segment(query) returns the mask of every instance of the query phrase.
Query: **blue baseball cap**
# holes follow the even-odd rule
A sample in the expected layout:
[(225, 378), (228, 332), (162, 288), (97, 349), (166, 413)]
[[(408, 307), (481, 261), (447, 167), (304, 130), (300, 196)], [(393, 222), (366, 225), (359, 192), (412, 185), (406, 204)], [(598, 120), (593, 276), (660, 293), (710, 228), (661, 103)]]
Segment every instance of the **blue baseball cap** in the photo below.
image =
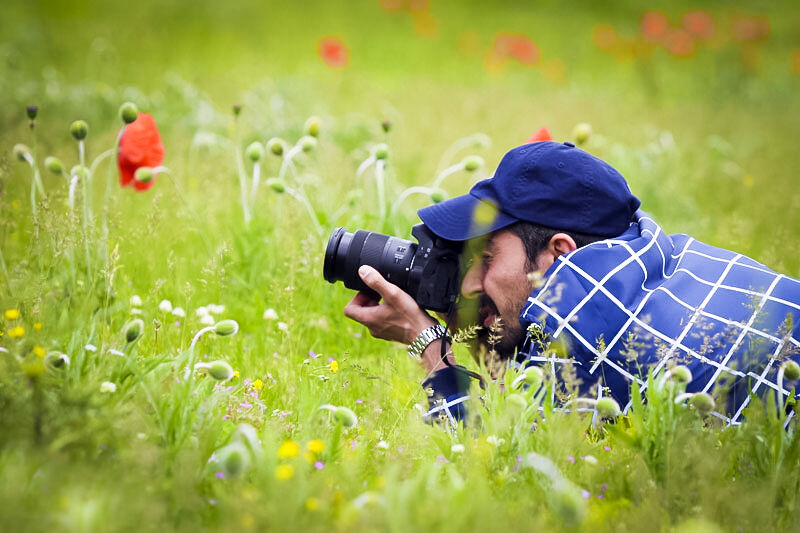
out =
[(627, 229), (641, 203), (632, 193), (622, 175), (609, 164), (567, 142), (537, 142), (516, 147), (505, 154), (492, 177), (480, 181), (466, 194), (420, 209), (418, 214), (423, 223), (440, 237), (448, 240), (462, 241), (490, 233), (520, 221), (525, 221), (553, 228), (606, 237), (618, 236)]

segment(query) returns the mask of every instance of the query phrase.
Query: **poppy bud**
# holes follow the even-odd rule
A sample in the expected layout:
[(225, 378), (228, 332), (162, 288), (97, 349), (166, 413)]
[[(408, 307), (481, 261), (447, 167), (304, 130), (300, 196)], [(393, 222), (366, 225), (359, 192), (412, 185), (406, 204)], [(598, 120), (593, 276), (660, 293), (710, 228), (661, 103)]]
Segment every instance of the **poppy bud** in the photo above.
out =
[(702, 413), (706, 413), (712, 411), (715, 405), (715, 401), (710, 394), (702, 392), (693, 395), (689, 401), (693, 407)]
[(78, 165), (74, 165), (70, 171), (70, 176), (77, 176), (81, 179), (88, 179), (88, 169), (84, 166)]
[(431, 201), (435, 203), (439, 203), (447, 199), (448, 197), (447, 193), (441, 189), (434, 189), (430, 195)]
[(38, 111), (38, 106), (32, 105), (28, 106), (27, 105), (26, 111), (27, 117), (32, 121), (36, 118)]
[(155, 173), (153, 169), (149, 167), (139, 167), (134, 174), (134, 179), (139, 182), (143, 183), (147, 183), (153, 180), (155, 176)]
[(70, 358), (65, 354), (60, 353), (56, 352), (49, 352), (45, 358), (45, 363), (52, 368), (62, 368), (70, 365)]
[(309, 152), (315, 148), (317, 144), (317, 140), (315, 138), (308, 135), (306, 135), (300, 138), (299, 143), (303, 152)]
[(119, 109), (119, 115), (125, 124), (129, 124), (135, 121), (139, 113), (138, 108), (135, 103), (129, 102), (125, 102)]
[(264, 157), (265, 151), (261, 143), (257, 142), (253, 142), (246, 148), (245, 153), (246, 157), (252, 161), (257, 162)]
[(790, 381), (794, 381), (800, 378), (800, 365), (796, 362), (791, 360), (787, 360), (782, 366), (784, 374), (784, 378)]
[(284, 142), (280, 138), (274, 137), (267, 141), (266, 145), (268, 150), (273, 154), (277, 156), (281, 156), (284, 152)]
[(471, 155), (464, 158), (462, 163), (465, 170), (471, 172), (476, 170), (484, 165), (484, 160), (479, 156), (475, 155)]
[(238, 332), (239, 326), (237, 322), (229, 319), (230, 320), (223, 320), (215, 324), (215, 333), (219, 336), (230, 336), (234, 335)]
[(620, 406), (613, 398), (607, 397), (603, 397), (597, 401), (595, 408), (598, 415), (603, 418), (614, 418), (620, 414)]
[(48, 156), (45, 160), (44, 164), (47, 169), (54, 174), (59, 175), (63, 173), (63, 165), (61, 161), (57, 158), (53, 156)]
[(689, 368), (683, 365), (679, 365), (670, 369), (669, 373), (672, 380), (676, 382), (685, 384), (691, 382), (693, 376)]
[(340, 422), (346, 427), (354, 427), (357, 423), (357, 418), (355, 414), (351, 409), (344, 407), (339, 406), (335, 409), (333, 414), (335, 419)]
[(144, 323), (142, 319), (134, 319), (126, 324), (125, 329), (125, 337), (127, 343), (132, 343), (141, 337), (143, 333), (144, 327)]
[(582, 145), (587, 141), (590, 136), (592, 132), (592, 128), (590, 124), (586, 123), (579, 123), (573, 128), (572, 135), (577, 145)]
[(379, 160), (384, 160), (388, 158), (389, 151), (388, 146), (384, 143), (379, 143), (375, 148), (374, 153), (374, 157)]
[(319, 136), (321, 125), (321, 121), (319, 117), (313, 116), (306, 120), (304, 126), (304, 130), (306, 134), (315, 138)]
[(382, 130), (386, 133), (387, 133), (391, 130), (392, 126), (392, 125), (391, 121), (387, 120), (385, 120), (381, 122), (381, 124)]
[(241, 442), (235, 441), (216, 451), (215, 454), (218, 463), (225, 475), (233, 477), (237, 476), (247, 470), (250, 465), (250, 458), (248, 450)]
[(268, 186), (276, 192), (281, 193), (285, 192), (286, 188), (285, 182), (281, 179), (277, 178), (271, 178), (266, 181), (266, 185)]
[(13, 153), (18, 160), (22, 162), (27, 162), (31, 156), (30, 149), (26, 145), (22, 144), (16, 144), (13, 148)]
[(70, 132), (73, 137), (74, 138), (79, 141), (84, 140), (88, 134), (88, 125), (85, 121), (81, 120), (77, 120), (72, 123), (70, 127)]
[(225, 361), (213, 361), (215, 362), (209, 363), (208, 370), (209, 375), (215, 379), (221, 381), (226, 381), (232, 378), (234, 374), (232, 367)]
[(510, 407), (516, 410), (523, 410), (527, 406), (527, 402), (523, 396), (517, 393), (513, 393), (506, 396), (506, 401)]
[(240, 114), (243, 106), (240, 104), (234, 104), (232, 107), (233, 114), (238, 117)]

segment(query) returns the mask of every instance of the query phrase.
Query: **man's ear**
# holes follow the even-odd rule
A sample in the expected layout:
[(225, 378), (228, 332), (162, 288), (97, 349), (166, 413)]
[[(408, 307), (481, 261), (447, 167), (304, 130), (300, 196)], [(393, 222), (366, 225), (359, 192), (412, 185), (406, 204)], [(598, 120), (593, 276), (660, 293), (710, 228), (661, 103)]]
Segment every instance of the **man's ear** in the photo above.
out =
[(550, 254), (552, 254), (554, 260), (558, 257), (563, 254), (569, 253), (577, 249), (577, 246), (573, 238), (569, 235), (565, 233), (558, 233), (553, 235), (548, 243), (547, 249)]

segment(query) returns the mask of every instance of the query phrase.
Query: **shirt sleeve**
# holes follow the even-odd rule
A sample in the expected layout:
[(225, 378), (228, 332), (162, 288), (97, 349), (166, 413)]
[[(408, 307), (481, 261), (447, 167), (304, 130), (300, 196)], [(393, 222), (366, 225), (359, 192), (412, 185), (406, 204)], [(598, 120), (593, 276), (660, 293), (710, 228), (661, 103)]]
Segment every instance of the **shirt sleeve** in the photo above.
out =
[(429, 409), (424, 415), (425, 421), (432, 422), (438, 419), (446, 419), (453, 425), (465, 419), (467, 412), (464, 404), (469, 398), (468, 392), (470, 384), (470, 376), (462, 366), (452, 365), (436, 372), (425, 380), (422, 385), (429, 394)]

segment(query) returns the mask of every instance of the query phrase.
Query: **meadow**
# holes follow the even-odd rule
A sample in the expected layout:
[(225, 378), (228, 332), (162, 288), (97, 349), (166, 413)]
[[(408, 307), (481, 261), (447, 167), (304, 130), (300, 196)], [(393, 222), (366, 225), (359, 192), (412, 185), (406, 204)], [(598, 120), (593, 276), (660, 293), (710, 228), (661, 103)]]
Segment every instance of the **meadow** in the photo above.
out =
[[(800, 514), (800, 431), (769, 399), (753, 403), (742, 426), (729, 427), (697, 406), (675, 404), (681, 382), (661, 382), (616, 423), (597, 423), (592, 413), (565, 413), (547, 400), (550, 383), (517, 391), (492, 382), (469, 407), (473, 417), (465, 428), (422, 421), (427, 402), (421, 371), (402, 346), (379, 341), (341, 312), (353, 293), (321, 279), (324, 249), (333, 228), (366, 229), (409, 238), (418, 207), (466, 192), (475, 181), (491, 175), (502, 154), (545, 126), (556, 140), (570, 140), (620, 169), (645, 209), (667, 230), (741, 252), (789, 276), (800, 277), (800, 155), (800, 10), (792, 2), (672, 3), (661, 12), (641, 3), (477, 2), (394, 1), (273, 3), (71, 1), (7, 2), (0, 6), (0, 520), (2, 531), (296, 530), (495, 530), (704, 531), (796, 530)], [(137, 158), (120, 140), (137, 111), (153, 117), (165, 152), (122, 188), (117, 160)], [(460, 363), (485, 374), (461, 346), (455, 346)]]

